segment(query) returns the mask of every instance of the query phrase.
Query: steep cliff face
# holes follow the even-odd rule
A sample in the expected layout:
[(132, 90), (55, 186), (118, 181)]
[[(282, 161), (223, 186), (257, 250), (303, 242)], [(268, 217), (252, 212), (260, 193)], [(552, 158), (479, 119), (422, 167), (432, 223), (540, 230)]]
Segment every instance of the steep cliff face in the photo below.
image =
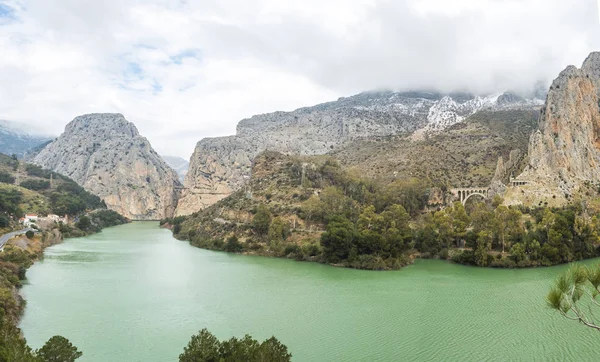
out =
[(152, 148), (148, 140), (141, 136), (133, 123), (129, 122), (120, 114), (90, 114), (77, 117), (67, 125), (63, 134), (36, 155), (32, 162), (46, 168), (67, 175), (89, 191), (104, 199), (108, 207), (131, 219), (138, 220), (154, 220), (172, 216), (177, 205), (177, 189), (181, 187), (176, 174)]
[(239, 122), (235, 136), (207, 139), (199, 141), (190, 161), (190, 167), (184, 182), (186, 190), (179, 202), (177, 214), (182, 215), (189, 214), (212, 204), (240, 188), (249, 177), (254, 157), (265, 150), (297, 155), (319, 155), (337, 151), (357, 141), (370, 138), (414, 134), (419, 140), (453, 125), (482, 109), (509, 109), (534, 108), (539, 106), (538, 100), (515, 97), (479, 97), (465, 93), (448, 94), (417, 92), (381, 92), (377, 93), (365, 93), (308, 108), (302, 108), (292, 112), (278, 112), (254, 116)]
[(565, 203), (580, 191), (583, 186), (595, 184), (600, 181), (600, 113), (598, 97), (600, 90), (600, 53), (592, 53), (585, 61), (581, 69), (571, 66), (567, 67), (553, 82), (548, 93), (546, 103), (541, 112), (539, 120), (539, 128), (531, 137), (529, 145), (529, 164), (523, 173), (517, 178), (529, 182), (527, 186), (521, 188), (521, 196), (508, 194), (510, 203), (523, 202), (529, 205), (544, 202), (553, 205)]

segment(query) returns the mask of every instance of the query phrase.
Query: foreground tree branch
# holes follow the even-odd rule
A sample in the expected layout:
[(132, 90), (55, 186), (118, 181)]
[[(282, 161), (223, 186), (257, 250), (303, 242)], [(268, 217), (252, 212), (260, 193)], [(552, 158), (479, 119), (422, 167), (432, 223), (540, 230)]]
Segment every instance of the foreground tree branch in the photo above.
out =
[[(590, 328), (600, 331), (600, 324), (597, 320), (592, 309), (600, 307), (596, 297), (600, 294), (599, 290), (600, 282), (600, 265), (592, 268), (579, 265), (575, 265), (558, 277), (546, 298), (548, 305), (559, 312), (563, 316), (568, 319), (577, 321)], [(590, 313), (583, 312), (586, 308)]]

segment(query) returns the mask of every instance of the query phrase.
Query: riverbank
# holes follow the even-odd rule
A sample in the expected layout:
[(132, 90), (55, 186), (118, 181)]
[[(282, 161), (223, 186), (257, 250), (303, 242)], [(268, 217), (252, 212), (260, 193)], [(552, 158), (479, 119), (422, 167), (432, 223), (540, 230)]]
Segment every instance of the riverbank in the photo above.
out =
[[(18, 326), (24, 312), (26, 301), (20, 292), (26, 277), (27, 270), (37, 261), (42, 258), (46, 248), (62, 243), (65, 238), (77, 237), (80, 232), (88, 235), (98, 233), (106, 228), (128, 222), (120, 217), (115, 217), (113, 213), (101, 211), (89, 214), (90, 225), (85, 221), (81, 224), (82, 219), (87, 216), (80, 217), (78, 222), (73, 225), (65, 225), (61, 224), (51, 229), (35, 234), (30, 238), (25, 235), (18, 235), (8, 240), (0, 254), (0, 360), (15, 361), (33, 361), (34, 358)], [(79, 229), (78, 233), (63, 234), (62, 230), (72, 231)], [(85, 227), (81, 230), (79, 226)]]
[[(304, 231), (300, 238), (297, 231), (294, 239), (278, 243), (262, 242), (258, 239), (251, 242), (240, 242), (234, 231), (251, 228), (250, 225), (236, 225), (233, 229), (230, 223), (222, 223), (223, 230), (222, 234), (226, 234), (228, 230), (230, 235), (226, 240), (207, 237), (193, 230), (184, 230), (179, 226), (181, 222), (175, 218), (170, 221), (162, 219), (160, 227), (170, 230), (178, 240), (188, 241), (192, 246), (208, 250), (252, 256), (269, 257), (319, 263), (337, 267), (367, 270), (385, 271), (398, 270), (406, 266), (413, 264), (415, 259), (432, 259), (446, 261), (451, 263), (484, 268), (507, 269), (524, 269), (556, 266), (595, 258), (600, 256), (600, 245), (596, 245), (583, 256), (579, 254), (565, 260), (560, 258), (553, 261), (540, 257), (542, 250), (547, 250), (534, 241), (533, 246), (526, 249), (520, 242), (516, 248), (511, 249), (512, 253), (489, 250), (484, 253), (478, 252), (476, 247), (452, 247), (447, 249), (443, 248), (435, 253), (424, 253), (415, 249), (409, 250), (394, 258), (386, 258), (376, 255), (354, 255), (350, 254), (348, 258), (339, 262), (329, 262), (325, 256), (320, 238), (324, 231)], [(468, 245), (477, 242), (474, 240), (467, 240)]]

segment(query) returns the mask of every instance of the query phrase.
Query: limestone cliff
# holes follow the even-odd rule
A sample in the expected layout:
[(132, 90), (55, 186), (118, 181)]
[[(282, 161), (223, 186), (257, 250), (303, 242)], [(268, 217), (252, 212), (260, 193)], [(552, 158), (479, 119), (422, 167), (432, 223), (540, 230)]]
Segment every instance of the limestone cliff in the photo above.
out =
[(48, 145), (35, 156), (33, 163), (68, 176), (89, 191), (101, 197), (109, 208), (118, 212), (128, 218), (136, 220), (154, 220), (172, 216), (177, 205), (177, 189), (181, 187), (176, 174), (152, 148), (147, 139), (141, 136), (133, 123), (129, 122), (120, 114), (90, 114), (77, 117), (65, 127), (65, 133)]
[(538, 130), (531, 136), (529, 147), (529, 164), (523, 173), (516, 178), (529, 183), (519, 188), (519, 192), (507, 192), (507, 202), (513, 203), (561, 205), (565, 203), (581, 192), (583, 187), (594, 185), (600, 181), (600, 111), (598, 102), (600, 90), (600, 53), (595, 52), (588, 56), (581, 69), (571, 66), (567, 67), (553, 82), (548, 93), (546, 103), (541, 111)]
[(526, 99), (515, 96), (509, 98), (509, 93), (502, 96), (482, 97), (461, 93), (448, 94), (417, 92), (377, 92), (361, 94), (308, 108), (303, 108), (290, 112), (277, 112), (255, 116), (241, 121), (234, 136), (204, 139), (199, 142), (191, 158), (189, 170), (184, 182), (185, 189), (177, 210), (177, 215), (186, 215), (213, 204), (241, 187), (250, 175), (254, 157), (264, 150), (270, 150), (292, 155), (318, 155), (337, 151), (362, 139), (415, 134), (422, 139), (435, 132), (439, 132), (461, 121), (478, 111), (486, 109), (508, 109), (537, 108), (539, 102), (534, 99)]

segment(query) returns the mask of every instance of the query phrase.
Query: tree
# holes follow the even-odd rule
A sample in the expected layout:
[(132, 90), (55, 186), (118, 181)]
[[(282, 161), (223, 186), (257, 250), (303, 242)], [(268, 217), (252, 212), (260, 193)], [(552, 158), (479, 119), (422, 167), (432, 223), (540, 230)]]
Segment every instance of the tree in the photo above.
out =
[(322, 202), (318, 196), (312, 195), (309, 199), (304, 202), (301, 207), (306, 219), (309, 220), (323, 220), (323, 209), (324, 207)]
[(457, 241), (464, 238), (466, 234), (467, 227), (468, 227), (471, 221), (465, 210), (463, 203), (457, 201), (453, 205), (452, 209), (450, 213), (452, 220), (453, 232)]
[(272, 221), (269, 227), (268, 236), (269, 242), (276, 244), (286, 240), (290, 233), (290, 228), (289, 223), (285, 221), (280, 217), (275, 217)]
[(525, 260), (526, 256), (525, 250), (525, 246), (521, 243), (515, 243), (512, 247), (510, 251), (513, 260), (517, 263), (518, 263)]
[(234, 235), (230, 237), (229, 237), (225, 245), (224, 250), (228, 252), (240, 252), (243, 250), (243, 246), (235, 235)]
[(246, 335), (241, 339), (234, 337), (226, 341), (221, 342), (212, 334), (207, 329), (203, 329), (196, 335), (192, 336), (191, 340), (185, 348), (183, 353), (179, 357), (179, 362), (235, 362), (239, 361), (258, 362), (289, 362), (292, 356), (288, 351), (286, 346), (273, 337), (260, 343), (249, 335)]
[(493, 198), (492, 201), (492, 207), (495, 208), (496, 208), (503, 204), (504, 200), (501, 196), (496, 194)]
[(427, 214), (423, 219), (421, 224), (417, 230), (416, 237), (417, 248), (422, 252), (430, 254), (430, 256), (436, 255), (440, 250), (440, 244), (437, 232), (435, 223), (432, 214)]
[(79, 220), (76, 225), (76, 227), (82, 230), (88, 230), (91, 226), (91, 222), (88, 216), (81, 216)]
[(490, 233), (485, 231), (479, 233), (477, 240), (477, 247), (475, 251), (475, 263), (479, 266), (488, 266), (488, 254), (490, 250), (491, 252), (492, 237)]
[(490, 208), (488, 204), (480, 202), (473, 205), (470, 216), (472, 223), (474, 232), (478, 233), (482, 231), (492, 229), (492, 225), (494, 220), (494, 210)]
[(352, 224), (349, 220), (342, 216), (338, 216), (329, 223), (325, 232), (321, 236), (321, 242), (326, 260), (333, 263), (337, 263), (348, 258), (351, 249), (357, 240), (358, 234), (353, 223)]
[(548, 305), (566, 318), (572, 320), (577, 321), (590, 328), (600, 331), (600, 322), (593, 313), (593, 309), (598, 309), (600, 306), (598, 299), (600, 292), (600, 266), (590, 268), (579, 265), (575, 265), (558, 277), (546, 298)]
[(382, 229), (384, 220), (382, 216), (378, 215), (375, 211), (375, 207), (372, 205), (368, 205), (363, 211), (359, 217), (357, 225), (359, 231), (363, 232), (369, 230), (374, 230), (378, 231)]
[(34, 236), (34, 232), (32, 230), (28, 230), (25, 235), (27, 235), (25, 236), (29, 239), (32, 239)]
[(501, 205), (496, 208), (495, 213), (495, 228), (496, 234), (501, 243), (502, 253), (504, 253), (506, 247), (510, 247), (510, 237), (516, 233), (520, 230), (520, 224), (521, 214), (518, 210), (514, 209), (510, 209), (505, 206)]
[(220, 351), (221, 343), (216, 337), (205, 328), (196, 335), (193, 335), (188, 345), (184, 348), (184, 352), (179, 357), (179, 362), (219, 362), (221, 355)]
[(546, 240), (550, 239), (549, 238), (549, 232), (555, 221), (555, 216), (549, 208), (545, 208), (543, 214), (542, 219), (540, 223), (541, 228), (542, 227), (546, 234)]
[(452, 223), (452, 219), (449, 214), (445, 211), (439, 211), (434, 214), (434, 220), (438, 230), (438, 234), (445, 248), (450, 248), (450, 245), (454, 238), (455, 237)]
[(72, 362), (82, 356), (82, 353), (67, 339), (61, 336), (53, 336), (38, 350), (36, 352), (39, 358), (44, 362)]
[(256, 357), (257, 361), (266, 362), (286, 362), (290, 361), (292, 356), (291, 353), (288, 353), (287, 347), (279, 341), (273, 336), (261, 343), (257, 350)]
[(268, 208), (264, 204), (260, 204), (256, 213), (253, 219), (253, 228), (256, 233), (261, 236), (267, 235), (271, 222), (272, 216)]

